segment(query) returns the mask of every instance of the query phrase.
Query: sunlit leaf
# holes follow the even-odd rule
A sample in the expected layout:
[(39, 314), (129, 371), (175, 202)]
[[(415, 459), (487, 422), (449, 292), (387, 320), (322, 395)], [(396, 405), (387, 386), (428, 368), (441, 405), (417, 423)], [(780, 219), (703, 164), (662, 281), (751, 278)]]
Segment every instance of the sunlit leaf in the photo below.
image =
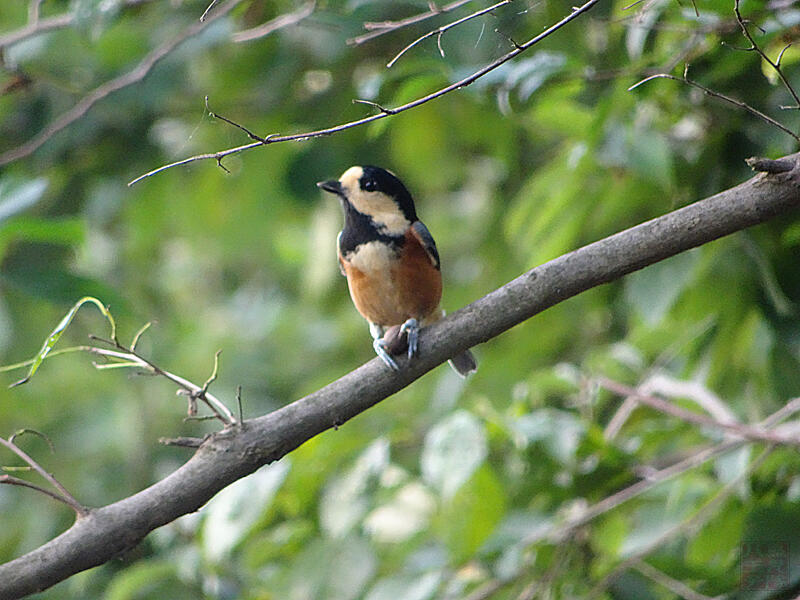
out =
[(111, 327), (111, 339), (116, 340), (116, 326), (113, 317), (104, 304), (96, 298), (87, 296), (76, 302), (70, 310), (59, 323), (46, 339), (39, 352), (35, 355), (29, 371), (26, 377), (10, 385), (10, 388), (27, 383), (36, 372), (43, 361), (51, 351), (71, 322), (80, 307), (88, 303), (94, 304), (108, 321)]
[(487, 453), (487, 443), (485, 431), (481, 422), (469, 412), (460, 410), (442, 420), (428, 432), (420, 459), (423, 477), (427, 482), (439, 490), (443, 498), (448, 499), (466, 482), (485, 460)]

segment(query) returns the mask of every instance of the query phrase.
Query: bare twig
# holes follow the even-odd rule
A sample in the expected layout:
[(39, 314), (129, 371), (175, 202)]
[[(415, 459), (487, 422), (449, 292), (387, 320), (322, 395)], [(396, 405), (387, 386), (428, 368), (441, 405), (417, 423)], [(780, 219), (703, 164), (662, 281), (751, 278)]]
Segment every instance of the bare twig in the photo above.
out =
[(199, 20), (200, 22), (204, 22), (206, 19), (209, 13), (217, 3), (219, 1), (217, 0), (211, 0), (210, 4), (208, 5), (202, 14)]
[(438, 36), (438, 47), (441, 55), (445, 56), (441, 46), (441, 37), (445, 32), (454, 27), (472, 19), (490, 12), (504, 5), (508, 4), (513, 0), (502, 0), (493, 5), (475, 12), (453, 22), (433, 30), (421, 36), (406, 46), (393, 58), (386, 64), (387, 68), (391, 68), (405, 53), (426, 39), (433, 36)]
[(147, 178), (172, 168), (203, 160), (212, 159), (218, 161), (226, 157), (263, 145), (288, 141), (303, 141), (311, 138), (331, 135), (415, 108), (448, 93), (468, 86), (486, 74), (514, 58), (524, 51), (546, 38), (595, 6), (600, 0), (589, 0), (584, 4), (573, 10), (569, 15), (528, 41), (470, 75), (450, 85), (401, 106), (356, 120), (335, 126), (309, 132), (282, 136), (277, 135), (264, 138), (266, 143), (260, 141), (212, 153), (206, 153), (186, 158), (154, 169), (136, 178), (127, 184), (131, 186)]
[(179, 437), (177, 438), (159, 438), (159, 443), (171, 446), (195, 448), (199, 448), (203, 442), (205, 438), (183, 437)]
[(671, 528), (618, 565), (595, 585), (588, 595), (589, 600), (599, 596), (613, 580), (628, 569), (634, 566), (645, 557), (663, 547), (668, 542), (676, 536), (685, 533), (690, 534), (698, 529), (717, 513), (718, 509), (726, 499), (736, 492), (740, 485), (752, 475), (764, 462), (775, 448), (770, 446), (748, 465), (746, 469), (731, 481), (727, 482), (721, 489), (692, 515), (676, 526)]
[(645, 576), (669, 590), (680, 598), (687, 600), (714, 600), (713, 598), (700, 593), (694, 590), (682, 582), (671, 577), (645, 562), (637, 559), (631, 566)]
[(14, 485), (24, 487), (35, 490), (69, 506), (74, 509), (76, 508), (62, 496), (43, 487), (25, 480), (14, 477), (13, 476), (4, 474), (5, 475), (0, 475), (0, 484)]
[(263, 24), (253, 28), (233, 33), (232, 40), (238, 43), (251, 41), (265, 37), (283, 28), (297, 24), (309, 16), (314, 12), (316, 4), (316, 0), (312, 0), (302, 5), (299, 9), (293, 12), (279, 16)]
[(689, 69), (687, 64), (682, 78), (666, 73), (660, 73), (648, 76), (627, 89), (630, 91), (654, 79), (663, 78), (682, 82), (701, 90), (707, 95), (717, 98), (746, 110), (757, 117), (778, 128), (800, 142), (800, 137), (792, 131), (771, 117), (760, 111), (741, 101), (710, 89), (695, 81), (688, 78), (687, 73)]
[(140, 81), (149, 74), (152, 68), (188, 39), (198, 34), (218, 19), (226, 15), (244, 0), (228, 0), (208, 19), (194, 23), (174, 38), (158, 46), (149, 53), (132, 69), (126, 73), (102, 84), (90, 92), (71, 108), (53, 121), (27, 142), (0, 155), (0, 166), (7, 164), (30, 155), (46, 143), (55, 135), (85, 115), (96, 103), (117, 91)]
[(800, 445), (800, 438), (781, 435), (770, 431), (746, 425), (723, 421), (684, 409), (656, 396), (641, 393), (637, 389), (606, 378), (599, 378), (597, 381), (601, 387), (661, 412), (695, 425), (711, 427), (726, 431), (736, 436), (750, 440), (786, 445)]
[(734, 0), (734, 12), (738, 23), (744, 36), (750, 44), (750, 48), (745, 48), (746, 51), (753, 51), (760, 55), (763, 60), (769, 64), (781, 80), (787, 90), (794, 100), (795, 105), (789, 108), (800, 109), (800, 98), (784, 73), (780, 64), (785, 52), (791, 44), (787, 44), (780, 53), (776, 61), (772, 61), (758, 45), (752, 35), (749, 31), (743, 18), (740, 12), (740, 0)]
[[(41, 465), (12, 441), (0, 437), (0, 445), (2, 445), (14, 453), (38, 473), (53, 487), (59, 492), (57, 493), (48, 493), (49, 496), (56, 498), (70, 506), (76, 513), (80, 517), (88, 514), (88, 510), (78, 502), (54, 476), (46, 471)], [(29, 484), (26, 486), (43, 492), (44, 490), (33, 484)], [(23, 484), (8, 482), (17, 485)]]
[(266, 144), (269, 140), (278, 134), (271, 134), (263, 138), (254, 133), (242, 125), (227, 118), (211, 110), (209, 106), (209, 97), (205, 95), (205, 107), (211, 117), (221, 120), (239, 129), (252, 139), (262, 144)]
[(466, 4), (473, 0), (457, 0), (442, 7), (429, 6), (429, 11), (400, 20), (395, 21), (369, 22), (364, 23), (364, 28), (371, 32), (347, 40), (347, 45), (359, 45), (385, 34), (423, 21), (440, 14), (452, 11)]
[[(51, 31), (68, 27), (73, 25), (76, 21), (76, 17), (74, 12), (65, 12), (61, 14), (40, 19), (40, 6), (43, 0), (33, 0), (29, 5), (28, 16), (28, 22), (22, 28), (0, 35), (0, 50), (25, 40)], [(133, 6), (147, 2), (152, 0), (126, 0), (125, 6)]]
[(67, 12), (62, 14), (49, 17), (40, 20), (30, 21), (24, 27), (0, 36), (0, 48), (4, 48), (41, 34), (58, 29), (69, 27), (75, 22), (75, 16), (72, 12)]
[[(83, 346), (82, 349), (93, 354), (134, 364), (149, 372), (166, 378), (185, 391), (190, 398), (202, 400), (222, 423), (227, 426), (236, 424), (236, 418), (222, 402), (207, 390), (207, 387), (201, 387), (181, 377), (163, 369), (134, 350), (127, 348), (118, 342), (91, 335), (91, 339), (114, 346), (118, 350), (110, 350), (93, 346)], [(216, 376), (218, 352), (215, 357), (215, 369), (212, 375)], [(209, 378), (205, 385), (210, 385), (214, 378)]]
[(794, 167), (790, 163), (784, 160), (774, 160), (766, 158), (752, 157), (745, 160), (745, 162), (755, 171), (773, 174), (786, 172), (792, 169)]

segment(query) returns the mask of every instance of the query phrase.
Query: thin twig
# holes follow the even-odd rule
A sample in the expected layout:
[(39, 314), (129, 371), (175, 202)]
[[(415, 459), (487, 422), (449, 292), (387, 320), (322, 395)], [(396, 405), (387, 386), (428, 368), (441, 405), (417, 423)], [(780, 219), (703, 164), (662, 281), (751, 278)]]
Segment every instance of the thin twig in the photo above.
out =
[(205, 102), (205, 107), (211, 117), (218, 119), (239, 129), (252, 139), (262, 144), (267, 144), (271, 138), (272, 138), (279, 134), (271, 134), (265, 137), (261, 137), (251, 131), (242, 125), (230, 119), (211, 110), (209, 106), (209, 97), (205, 96), (204, 100)]
[(199, 20), (200, 22), (204, 22), (205, 21), (207, 16), (214, 6), (217, 4), (218, 0), (211, 0), (210, 4), (207, 7), (204, 11)]
[[(84, 516), (88, 514), (88, 510), (75, 499), (69, 492), (53, 475), (49, 473), (36, 461), (14, 443), (1, 437), (0, 438), (0, 445), (2, 445), (14, 453), (29, 465), (51, 485), (59, 492), (60, 500), (73, 508), (79, 517)], [(54, 496), (53, 493), (48, 495)]]
[(149, 74), (153, 67), (185, 41), (201, 32), (218, 19), (226, 15), (244, 0), (229, 0), (207, 20), (195, 22), (174, 38), (160, 45), (149, 53), (132, 69), (126, 73), (102, 84), (90, 92), (71, 108), (53, 121), (27, 142), (0, 155), (0, 166), (10, 163), (30, 155), (46, 143), (55, 135), (85, 115), (96, 103), (117, 91), (140, 81)]
[(94, 340), (106, 343), (115, 346), (118, 350), (109, 350), (92, 346), (84, 346), (85, 350), (94, 354), (135, 363), (147, 371), (164, 377), (177, 385), (188, 393), (192, 397), (203, 400), (206, 404), (226, 426), (236, 424), (236, 419), (229, 409), (215, 396), (201, 387), (181, 377), (163, 369), (139, 353), (111, 340), (106, 340), (97, 336), (89, 336)]
[(588, 600), (601, 595), (614, 579), (648, 555), (659, 549), (676, 536), (698, 530), (712, 517), (716, 514), (717, 510), (723, 503), (727, 499), (738, 490), (742, 482), (748, 479), (764, 462), (774, 449), (774, 446), (769, 446), (755, 459), (749, 464), (745, 470), (732, 480), (726, 483), (722, 488), (692, 515), (675, 526), (666, 531), (617, 566), (592, 588), (588, 595)]
[(391, 68), (405, 53), (426, 39), (435, 35), (439, 36), (438, 47), (441, 55), (445, 56), (441, 46), (441, 38), (442, 34), (454, 27), (472, 19), (490, 12), (504, 5), (508, 4), (513, 0), (502, 0), (493, 5), (475, 12), (453, 22), (433, 30), (421, 36), (406, 46), (393, 58), (386, 64), (387, 68)]
[(316, 4), (316, 0), (312, 0), (302, 5), (299, 9), (291, 13), (281, 15), (263, 24), (253, 28), (233, 33), (232, 40), (238, 43), (247, 42), (265, 37), (283, 28), (297, 24), (309, 16), (314, 12)]
[(684, 409), (656, 396), (645, 394), (634, 388), (606, 378), (599, 378), (597, 381), (600, 386), (616, 394), (621, 395), (661, 412), (695, 425), (706, 426), (730, 432), (738, 437), (754, 441), (768, 442), (773, 444), (790, 445), (800, 445), (800, 439), (793, 437), (787, 437), (770, 431), (757, 428), (747, 425), (723, 421)]
[(790, 108), (800, 108), (800, 98), (784, 73), (780, 65), (784, 53), (790, 44), (783, 48), (779, 55), (777, 61), (773, 62), (757, 44), (748, 29), (741, 15), (739, 5), (741, 0), (735, 0), (734, 5), (734, 11), (736, 18), (744, 36), (751, 44), (750, 48), (743, 49), (747, 51), (753, 51), (760, 55), (762, 59), (770, 65), (779, 77), (787, 90), (795, 101), (795, 106)]
[(686, 600), (714, 600), (713, 598), (698, 592), (688, 586), (684, 583), (671, 577), (645, 562), (637, 559), (631, 566), (645, 576), (669, 590), (677, 596)]
[(43, 487), (25, 480), (8, 475), (0, 475), (0, 484), (14, 485), (24, 487), (35, 490), (52, 498), (67, 505), (74, 509), (76, 508), (62, 496)]
[(347, 40), (347, 45), (359, 45), (385, 34), (423, 21), (440, 14), (452, 11), (466, 4), (473, 0), (457, 0), (442, 7), (431, 6), (428, 11), (417, 15), (400, 20), (395, 21), (369, 22), (364, 23), (364, 28), (370, 32)]
[(172, 438), (160, 438), (158, 442), (164, 445), (194, 448), (199, 448), (202, 444), (204, 440), (203, 438), (184, 437)]
[(339, 125), (309, 132), (283, 136), (277, 136), (265, 138), (266, 143), (256, 142), (212, 153), (206, 153), (186, 158), (154, 169), (136, 178), (127, 184), (131, 186), (145, 179), (169, 169), (198, 161), (210, 159), (218, 161), (225, 157), (243, 152), (259, 146), (288, 141), (303, 141), (316, 137), (327, 136), (415, 108), (450, 92), (468, 86), (486, 74), (514, 58), (524, 51), (546, 38), (595, 6), (600, 0), (589, 0), (584, 4), (573, 10), (569, 15), (528, 41), (470, 75), (452, 84), (425, 96), (393, 109)]
[(688, 64), (682, 78), (666, 73), (660, 73), (648, 76), (627, 89), (630, 91), (654, 79), (663, 78), (682, 82), (701, 90), (707, 95), (717, 98), (744, 109), (772, 125), (778, 128), (800, 142), (800, 137), (792, 131), (771, 117), (760, 111), (741, 101), (710, 89), (695, 81), (687, 77)]

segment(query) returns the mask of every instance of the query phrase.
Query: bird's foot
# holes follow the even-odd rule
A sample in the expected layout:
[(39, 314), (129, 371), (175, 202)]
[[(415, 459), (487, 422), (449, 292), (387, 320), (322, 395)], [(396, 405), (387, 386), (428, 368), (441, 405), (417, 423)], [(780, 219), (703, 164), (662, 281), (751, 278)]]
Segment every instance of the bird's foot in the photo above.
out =
[(408, 345), (408, 352), (407, 354), (409, 359), (416, 355), (418, 350), (418, 342), (420, 326), (416, 318), (410, 318), (401, 325), (400, 333), (406, 333)]
[(390, 355), (387, 348), (387, 343), (381, 338), (377, 338), (373, 340), (373, 347), (376, 353), (391, 370), (395, 371), (399, 371), (398, 365)]

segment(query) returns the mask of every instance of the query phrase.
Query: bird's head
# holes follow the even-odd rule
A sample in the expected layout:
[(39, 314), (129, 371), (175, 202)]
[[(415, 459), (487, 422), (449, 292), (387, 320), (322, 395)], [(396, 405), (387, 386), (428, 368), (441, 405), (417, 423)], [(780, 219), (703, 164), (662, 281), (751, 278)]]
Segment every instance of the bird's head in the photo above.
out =
[(370, 218), (377, 229), (382, 233), (388, 235), (402, 235), (411, 224), (417, 220), (413, 199), (404, 184), (392, 173), (379, 167), (371, 166), (353, 166), (344, 172), (340, 179), (318, 182), (318, 187), (339, 196), (346, 211), (353, 210)]

